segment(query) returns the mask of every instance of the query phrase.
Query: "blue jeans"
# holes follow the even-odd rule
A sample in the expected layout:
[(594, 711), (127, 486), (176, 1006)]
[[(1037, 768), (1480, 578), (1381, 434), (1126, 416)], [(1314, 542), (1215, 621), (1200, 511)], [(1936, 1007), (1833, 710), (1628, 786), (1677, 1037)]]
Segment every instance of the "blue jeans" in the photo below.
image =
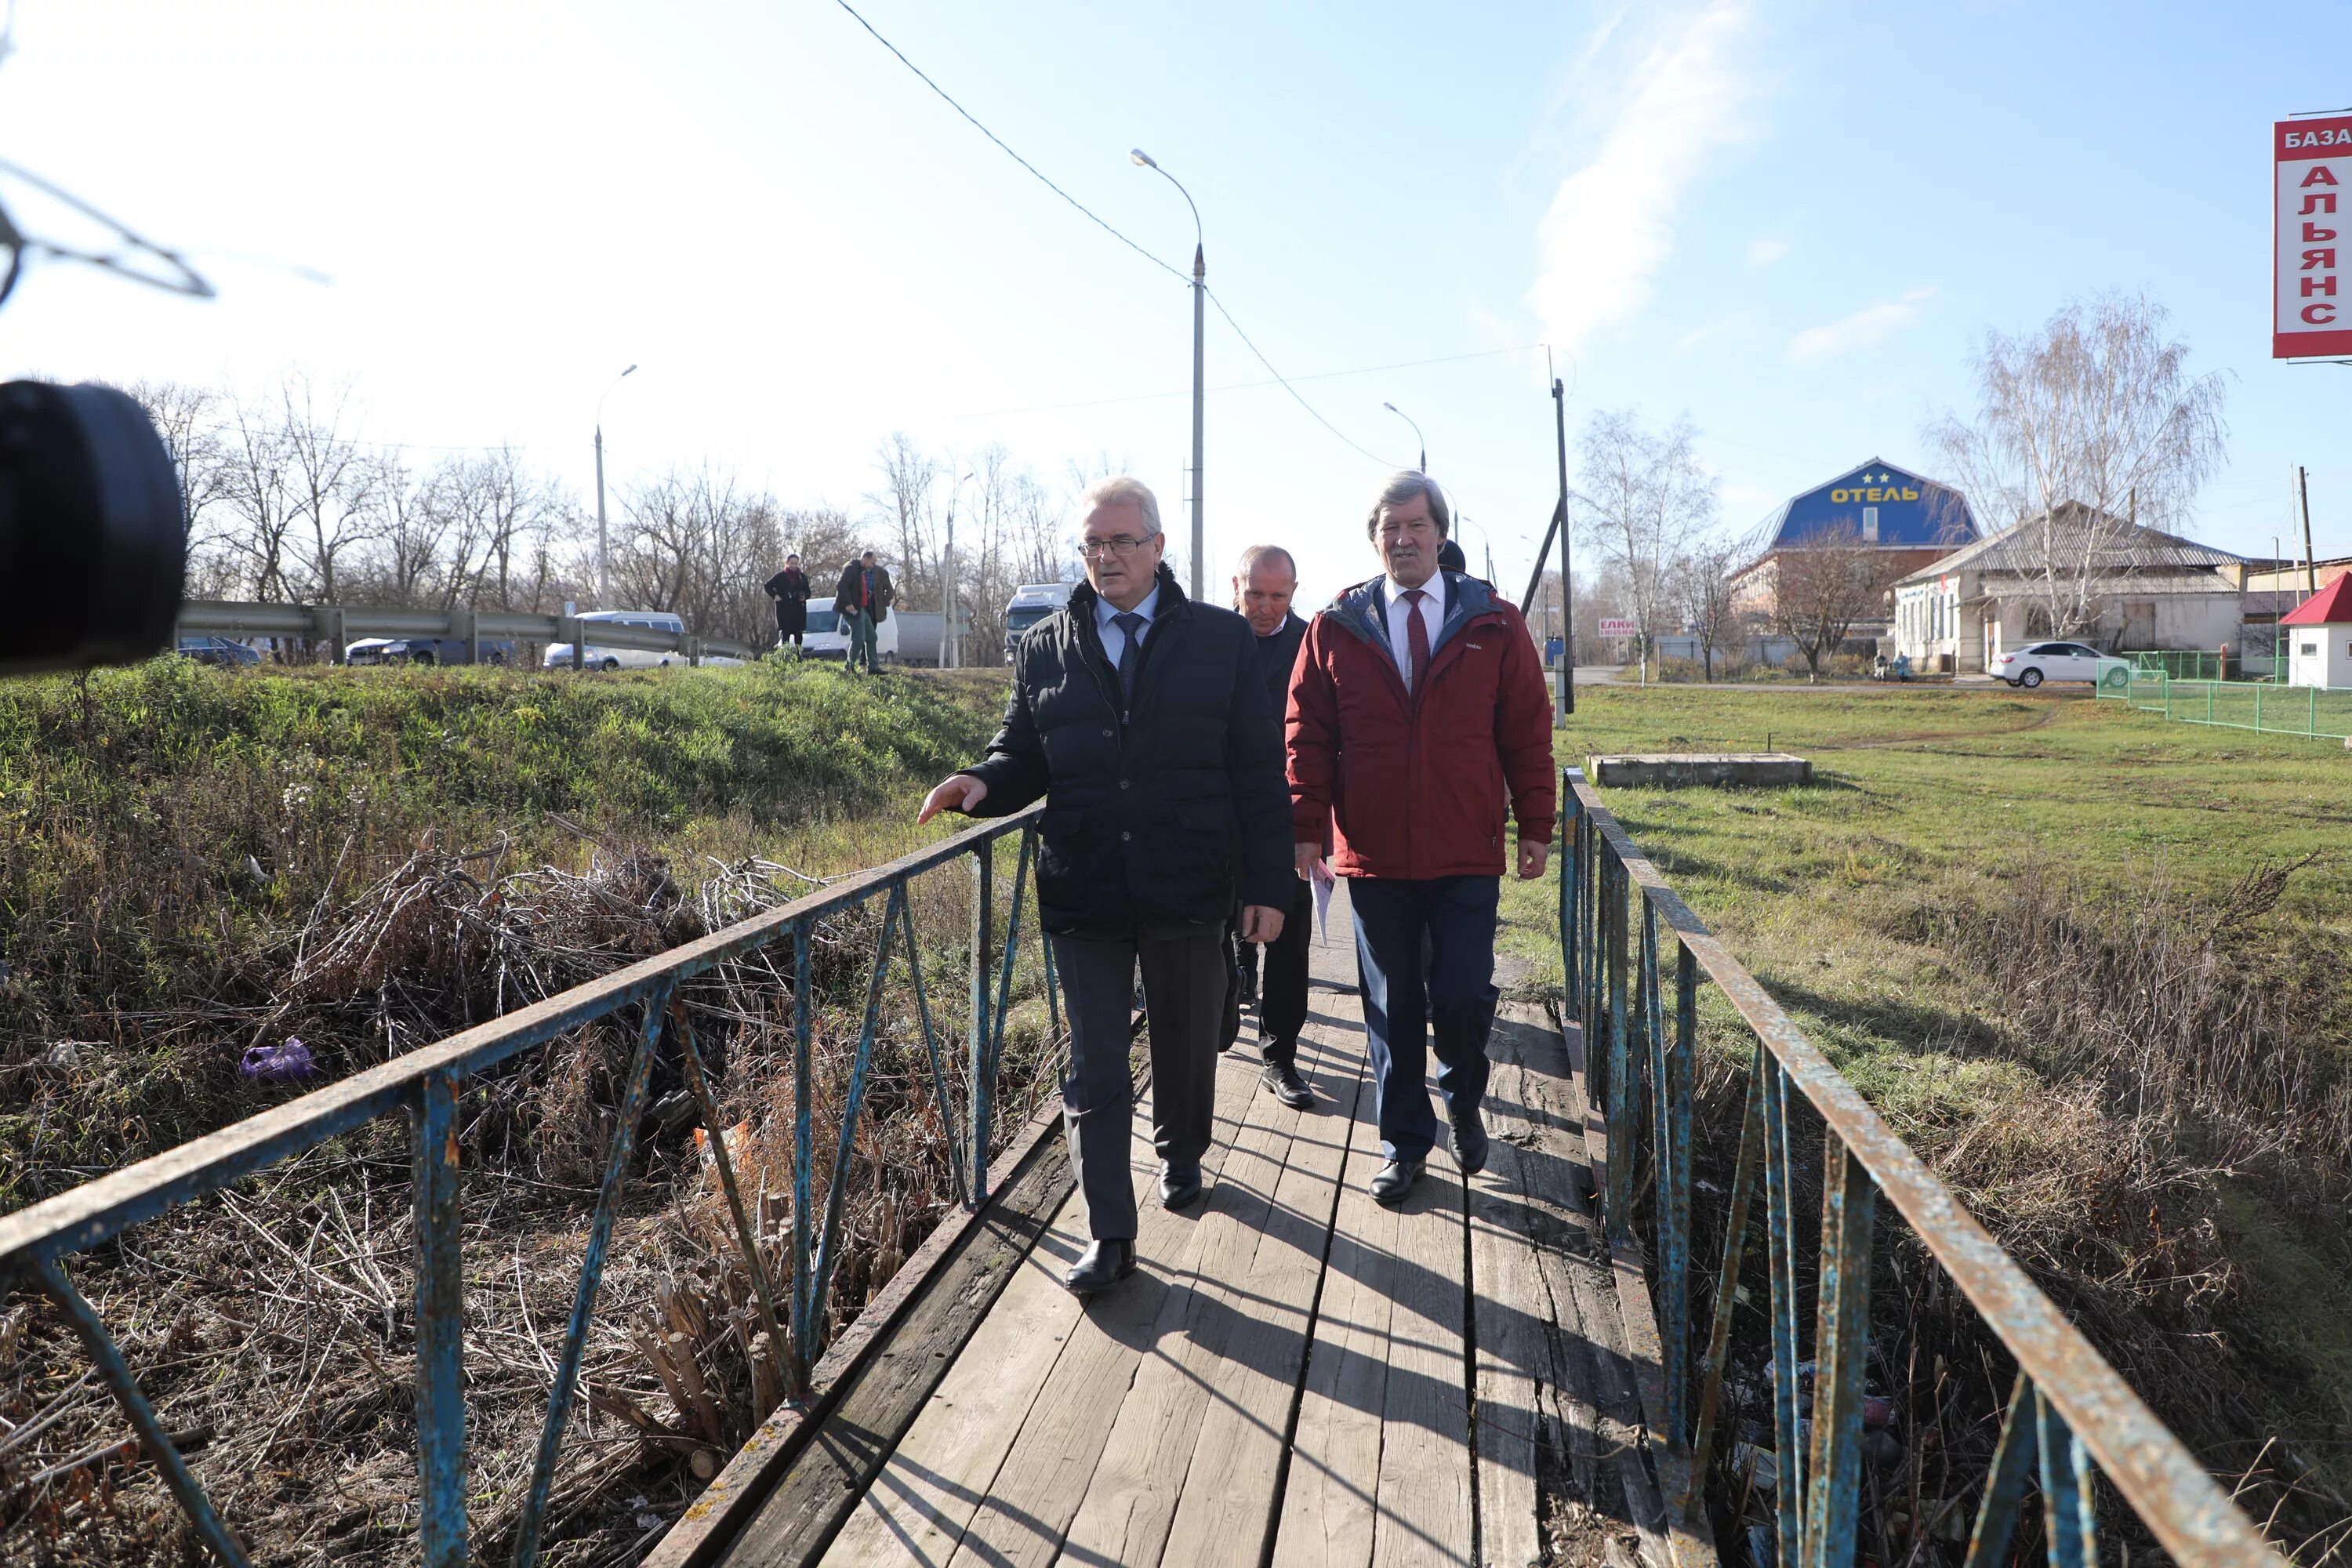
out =
[(1437, 1086), (1454, 1117), (1475, 1114), (1489, 1075), (1485, 1049), (1499, 994), (1492, 982), (1499, 892), (1496, 877), (1459, 876), (1419, 880), (1357, 878), (1349, 882), (1370, 1065), (1375, 1079), (1377, 1129), (1390, 1160), (1423, 1159), (1435, 1141), (1437, 1128), (1425, 1081), (1427, 1048), (1433, 1042), (1438, 1059)]

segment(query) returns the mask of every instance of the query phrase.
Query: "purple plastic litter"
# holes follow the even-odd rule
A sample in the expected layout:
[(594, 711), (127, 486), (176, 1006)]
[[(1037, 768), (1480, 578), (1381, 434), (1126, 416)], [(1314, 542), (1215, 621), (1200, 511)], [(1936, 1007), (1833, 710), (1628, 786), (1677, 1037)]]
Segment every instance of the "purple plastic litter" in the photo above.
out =
[(306, 1046), (297, 1037), (290, 1037), (281, 1046), (258, 1045), (247, 1048), (243, 1057), (240, 1070), (247, 1079), (258, 1082), (281, 1082), (309, 1079), (315, 1070), (313, 1060)]
[(1892, 1399), (1882, 1397), (1870, 1397), (1864, 1400), (1863, 1417), (1865, 1429), (1875, 1430), (1891, 1426), (1895, 1417), (1895, 1406)]

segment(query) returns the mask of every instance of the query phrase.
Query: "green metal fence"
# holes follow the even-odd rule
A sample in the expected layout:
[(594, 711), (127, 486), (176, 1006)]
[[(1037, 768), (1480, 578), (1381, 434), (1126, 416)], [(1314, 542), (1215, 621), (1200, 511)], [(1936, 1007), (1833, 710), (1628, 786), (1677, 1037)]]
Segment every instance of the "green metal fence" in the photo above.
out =
[(2318, 739), (2352, 740), (2352, 689), (2256, 682), (2174, 679), (2160, 671), (2135, 670), (2126, 684), (2096, 688), (2099, 698), (2125, 700), (2136, 710), (2158, 713), (2169, 720)]
[(2117, 656), (2131, 660), (2136, 670), (2143, 675), (2161, 675), (2173, 679), (2222, 680), (2229, 677), (2222, 655), (2217, 650), (2138, 650), (2118, 652)]

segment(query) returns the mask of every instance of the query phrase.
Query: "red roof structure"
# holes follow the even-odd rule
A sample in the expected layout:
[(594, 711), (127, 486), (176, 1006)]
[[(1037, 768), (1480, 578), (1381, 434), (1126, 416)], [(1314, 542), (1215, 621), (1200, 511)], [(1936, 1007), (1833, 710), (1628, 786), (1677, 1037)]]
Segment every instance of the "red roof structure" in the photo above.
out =
[(2292, 611), (2281, 616), (2279, 625), (2309, 626), (2352, 623), (2352, 571), (2338, 576)]

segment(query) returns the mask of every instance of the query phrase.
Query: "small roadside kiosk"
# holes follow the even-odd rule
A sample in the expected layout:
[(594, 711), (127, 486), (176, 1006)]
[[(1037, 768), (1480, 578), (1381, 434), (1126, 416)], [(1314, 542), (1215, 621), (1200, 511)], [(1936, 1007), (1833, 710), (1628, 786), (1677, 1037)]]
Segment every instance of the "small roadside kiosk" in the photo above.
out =
[(2287, 685), (2352, 689), (2352, 573), (2345, 573), (2282, 617), (2279, 624), (2288, 637)]

